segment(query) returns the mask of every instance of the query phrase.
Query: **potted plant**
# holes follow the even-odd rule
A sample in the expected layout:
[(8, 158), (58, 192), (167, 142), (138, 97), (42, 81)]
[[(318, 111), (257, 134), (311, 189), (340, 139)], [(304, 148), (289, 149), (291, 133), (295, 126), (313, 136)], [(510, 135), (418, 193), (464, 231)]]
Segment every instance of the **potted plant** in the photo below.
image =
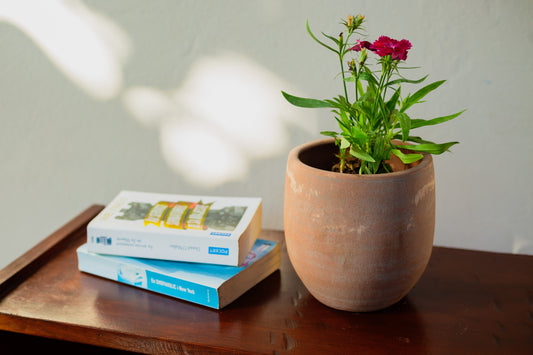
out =
[[(295, 148), (290, 152), (287, 165), (284, 207), (284, 227), (289, 257), (297, 273), (311, 294), (321, 302), (333, 308), (352, 311), (373, 311), (387, 307), (397, 302), (409, 292), (421, 276), (429, 260), (433, 244), (435, 216), (435, 184), (432, 154), (441, 154), (459, 142), (435, 143), (411, 134), (414, 129), (438, 124), (454, 119), (464, 111), (427, 120), (410, 118), (407, 111), (410, 107), (421, 102), (425, 96), (443, 84), (444, 80), (431, 83), (412, 93), (404, 94), (402, 84), (421, 84), (428, 76), (415, 80), (406, 79), (400, 72), (412, 44), (406, 39), (396, 40), (383, 35), (373, 42), (352, 38), (361, 33), (364, 16), (358, 15), (342, 20), (343, 32), (335, 37), (322, 33), (327, 42), (318, 39), (307, 24), (307, 33), (320, 45), (337, 54), (340, 65), (341, 94), (331, 99), (322, 100), (299, 97), (282, 92), (287, 101), (296, 106), (307, 108), (330, 108), (339, 128), (338, 132), (320, 132), (329, 138), (308, 143)], [(378, 71), (372, 70), (370, 65), (375, 59)]]

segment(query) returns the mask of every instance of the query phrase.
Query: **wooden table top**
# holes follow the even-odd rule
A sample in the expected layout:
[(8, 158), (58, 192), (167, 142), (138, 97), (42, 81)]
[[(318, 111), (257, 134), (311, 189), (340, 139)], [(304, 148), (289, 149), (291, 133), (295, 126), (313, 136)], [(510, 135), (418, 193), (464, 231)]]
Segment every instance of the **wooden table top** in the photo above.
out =
[(533, 354), (533, 256), (494, 253), (435, 247), (428, 267), (418, 284), (403, 300), (385, 310), (369, 313), (354, 313), (338, 311), (322, 305), (309, 294), (295, 273), (288, 258), (282, 231), (263, 230), (261, 238), (282, 241), (282, 258), (281, 269), (260, 283), (224, 309), (215, 310), (79, 272), (75, 250), (86, 238), (86, 225), (104, 206), (95, 205), (90, 207), (8, 266), (0, 271), (0, 339), (21, 334), (142, 353), (213, 353), (217, 352), (278, 354), (291, 353), (314, 354), (388, 353), (475, 354)]

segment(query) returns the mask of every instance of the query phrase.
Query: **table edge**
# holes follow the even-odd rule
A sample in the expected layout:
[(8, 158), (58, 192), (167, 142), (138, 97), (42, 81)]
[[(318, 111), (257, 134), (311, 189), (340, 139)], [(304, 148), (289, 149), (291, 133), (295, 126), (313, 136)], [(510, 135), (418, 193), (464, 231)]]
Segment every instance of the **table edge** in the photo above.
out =
[(28, 276), (32, 274), (55, 255), (59, 252), (70, 242), (76, 239), (79, 232), (85, 232), (85, 227), (105, 206), (96, 204), (90, 206), (47, 237), (42, 240), (8, 265), (0, 270), (0, 300), (12, 290), (12, 289), (25, 280)]

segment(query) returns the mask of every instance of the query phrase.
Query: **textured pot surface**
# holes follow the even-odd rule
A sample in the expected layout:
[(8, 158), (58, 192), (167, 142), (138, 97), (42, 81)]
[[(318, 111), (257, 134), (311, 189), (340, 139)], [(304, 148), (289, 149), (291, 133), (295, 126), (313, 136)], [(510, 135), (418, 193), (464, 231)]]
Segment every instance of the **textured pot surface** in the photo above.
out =
[(288, 253), (292, 264), (300, 278), (311, 294), (321, 302), (333, 308), (352, 311), (372, 311), (387, 307), (397, 302), (409, 292), (421, 276), (429, 260), (433, 244), (435, 216), (435, 194), (433, 162), (431, 155), (426, 155), (418, 165), (409, 169), (388, 174), (370, 175), (353, 175), (336, 173), (329, 171), (336, 149), (331, 138), (297, 146), (289, 154), (286, 174), (284, 212), (284, 225)]

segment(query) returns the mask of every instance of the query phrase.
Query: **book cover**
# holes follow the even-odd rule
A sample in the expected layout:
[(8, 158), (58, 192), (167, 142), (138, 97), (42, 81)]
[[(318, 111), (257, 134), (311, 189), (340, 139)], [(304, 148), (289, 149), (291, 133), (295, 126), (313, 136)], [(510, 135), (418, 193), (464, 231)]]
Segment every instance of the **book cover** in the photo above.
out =
[(279, 268), (281, 256), (279, 244), (274, 241), (257, 239), (246, 259), (240, 267), (230, 266), (147, 259), (91, 253), (88, 249), (88, 244), (84, 244), (77, 249), (79, 270), (108, 279), (217, 309), (222, 308), (233, 301)]
[(165, 194), (128, 191), (122, 191), (87, 225), (87, 240), (89, 251), (98, 253), (147, 258), (238, 266), (243, 262), (259, 234), (261, 229), (262, 202), (260, 198), (223, 197)]

